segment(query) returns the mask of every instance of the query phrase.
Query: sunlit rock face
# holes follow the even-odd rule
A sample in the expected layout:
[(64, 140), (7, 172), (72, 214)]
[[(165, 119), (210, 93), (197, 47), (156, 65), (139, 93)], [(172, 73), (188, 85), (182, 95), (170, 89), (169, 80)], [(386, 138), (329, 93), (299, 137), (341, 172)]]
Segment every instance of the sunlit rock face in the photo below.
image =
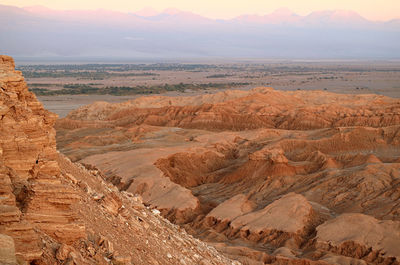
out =
[(57, 116), (45, 110), (32, 93), (28, 89), (21, 72), (14, 70), (14, 62), (12, 58), (7, 56), (0, 56), (0, 166), (1, 196), (0, 205), (1, 209), (0, 226), (1, 233), (11, 236), (15, 242), (15, 249), (17, 256), (29, 261), (39, 259), (42, 254), (41, 242), (36, 229), (40, 229), (44, 233), (60, 242), (71, 243), (82, 237), (84, 233), (84, 226), (80, 223), (76, 213), (71, 209), (71, 205), (79, 200), (77, 193), (61, 181), (62, 175), (58, 164), (56, 160), (57, 156), (54, 125)]

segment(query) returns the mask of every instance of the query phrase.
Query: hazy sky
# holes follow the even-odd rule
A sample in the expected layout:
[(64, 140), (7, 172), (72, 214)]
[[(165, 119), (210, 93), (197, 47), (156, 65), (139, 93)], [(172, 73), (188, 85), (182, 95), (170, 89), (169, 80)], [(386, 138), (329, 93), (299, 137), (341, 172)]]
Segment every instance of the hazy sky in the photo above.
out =
[(301, 15), (305, 15), (313, 11), (332, 9), (339, 9), (352, 10), (371, 20), (387, 20), (396, 18), (400, 18), (400, 0), (278, 0), (180, 0), (83, 0), (0, 0), (0, 4), (19, 6), (19, 7), (37, 5), (42, 5), (50, 8), (59, 9), (95, 9), (102, 8), (111, 10), (126, 11), (136, 11), (146, 7), (150, 7), (159, 11), (166, 8), (175, 8), (196, 13), (205, 16), (213, 18), (231, 18), (238, 15), (245, 14), (264, 14), (269, 13), (278, 8), (286, 7)]

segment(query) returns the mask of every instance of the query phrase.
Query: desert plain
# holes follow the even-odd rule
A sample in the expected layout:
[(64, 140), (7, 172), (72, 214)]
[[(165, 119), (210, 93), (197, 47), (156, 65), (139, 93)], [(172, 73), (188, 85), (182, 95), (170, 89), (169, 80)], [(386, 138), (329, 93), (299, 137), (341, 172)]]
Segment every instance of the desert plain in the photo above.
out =
[[(350, 61), (297, 61), (236, 62), (213, 64), (212, 62), (198, 63), (120, 64), (87, 64), (59, 65), (45, 64), (39, 65), (21, 64), (16, 67), (22, 71), (29, 86), (36, 94), (45, 107), (63, 117), (76, 108), (96, 101), (121, 102), (141, 96), (162, 93), (168, 96), (205, 94), (232, 89), (248, 90), (260, 86), (269, 86), (279, 90), (325, 90), (330, 92), (350, 94), (378, 94), (393, 97), (400, 97), (400, 63), (396, 61)], [(125, 87), (126, 90), (112, 91), (112, 89)], [(94, 90), (87, 96), (87, 88)], [(52, 90), (65, 91), (51, 94)], [(176, 86), (165, 89), (165, 85)], [(110, 88), (104, 91), (106, 87)]]

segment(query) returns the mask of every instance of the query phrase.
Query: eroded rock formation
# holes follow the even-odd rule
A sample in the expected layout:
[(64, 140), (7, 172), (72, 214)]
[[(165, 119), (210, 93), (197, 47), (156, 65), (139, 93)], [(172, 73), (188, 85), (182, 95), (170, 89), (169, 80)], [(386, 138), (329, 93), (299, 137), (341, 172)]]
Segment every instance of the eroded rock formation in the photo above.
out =
[(210, 95), (194, 97), (181, 97), (179, 104), (175, 98), (159, 97), (141, 98), (128, 102), (111, 105), (106, 103), (84, 106), (70, 113), (66, 118), (61, 120), (59, 124), (66, 128), (78, 128), (84, 126), (112, 127), (119, 126), (128, 126), (145, 124), (149, 125), (214, 130), (244, 130), (262, 128), (273, 128), (297, 130), (306, 130), (350, 126), (359, 126), (380, 127), (400, 124), (400, 105), (397, 100), (377, 95), (340, 95), (328, 92), (314, 91), (306, 91), (286, 92), (276, 91), (271, 88), (256, 88), (250, 91), (231, 91)]
[(84, 236), (84, 225), (80, 222), (76, 213), (71, 209), (71, 205), (79, 200), (78, 194), (68, 186), (62, 183), (60, 169), (56, 160), (57, 154), (55, 140), (55, 131), (53, 127), (57, 116), (45, 110), (32, 93), (28, 89), (20, 72), (14, 71), (14, 64), (12, 58), (3, 56), (0, 70), (1, 104), (0, 136), (1, 170), (2, 192), (7, 200), (2, 200), (2, 209), (1, 232), (14, 238), (16, 249), (16, 254), (29, 261), (40, 259), (42, 253), (40, 237), (33, 229), (39, 229), (48, 235), (63, 243), (71, 243)]
[[(57, 122), (59, 149), (73, 160), (78, 160), (103, 170), (106, 179), (122, 190), (142, 194), (145, 203), (160, 210), (162, 215), (181, 225), (193, 235), (209, 242), (231, 257), (249, 264), (273, 263), (278, 264), (399, 264), (398, 239), (400, 216), (400, 100), (376, 95), (342, 95), (319, 91), (276, 91), (270, 88), (257, 88), (250, 91), (228, 91), (210, 95), (174, 98), (164, 97), (147, 97), (120, 104), (97, 103), (80, 108)], [(100, 141), (107, 134), (107, 143)], [(193, 205), (190, 207), (177, 207), (181, 205)]]
[(373, 217), (361, 214), (347, 213), (339, 216), (317, 227), (316, 243), (318, 247), (329, 250), (335, 253), (347, 255), (352, 251), (352, 255), (358, 258), (364, 258), (367, 262), (376, 263), (392, 263), (400, 258), (400, 221), (378, 220)]

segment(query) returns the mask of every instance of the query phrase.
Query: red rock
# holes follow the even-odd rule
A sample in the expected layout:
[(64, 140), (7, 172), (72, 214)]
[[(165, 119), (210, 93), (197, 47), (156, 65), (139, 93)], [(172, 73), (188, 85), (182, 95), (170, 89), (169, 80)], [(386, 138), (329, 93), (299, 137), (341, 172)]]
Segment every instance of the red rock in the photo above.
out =
[[(294, 193), (290, 193), (268, 205), (261, 210), (248, 213), (233, 219), (230, 224), (233, 231), (239, 231), (245, 237), (257, 241), (257, 239), (252, 239), (253, 237), (262, 238), (268, 242), (280, 246), (283, 242), (292, 237), (300, 244), (302, 240), (301, 237), (307, 234), (310, 227), (311, 227), (317, 222), (317, 214), (311, 205), (304, 196)], [(268, 237), (273, 238), (272, 240), (267, 240)], [(276, 233), (278, 235), (272, 235)]]
[(9, 265), (17, 265), (17, 258), (16, 260), (14, 241), (12, 237), (2, 234), (0, 234), (0, 264)]
[(390, 261), (394, 258), (400, 260), (400, 222), (387, 220), (378, 220), (373, 217), (366, 215), (354, 213), (347, 213), (339, 216), (334, 219), (328, 221), (317, 227), (317, 246), (324, 248), (336, 253), (360, 259), (364, 259), (368, 262), (382, 263), (386, 261)]
[[(15, 71), (12, 58), (5, 56), (0, 56), (0, 110), (2, 117), (0, 121), (0, 148), (1, 152), (0, 163), (1, 170), (0, 175), (2, 199), (0, 201), (0, 230), (14, 238), (17, 253), (28, 261), (40, 258), (42, 252), (39, 248), (40, 243), (38, 235), (34, 232), (34, 228), (42, 231), (62, 242), (72, 242), (84, 236), (84, 226), (80, 224), (76, 213), (71, 209), (71, 205), (80, 199), (76, 192), (61, 182), (60, 167), (55, 159), (57, 155), (55, 141), (55, 131), (53, 127), (57, 116), (44, 109), (33, 94), (29, 92), (21, 72)], [(13, 192), (18, 192), (16, 196)]]

